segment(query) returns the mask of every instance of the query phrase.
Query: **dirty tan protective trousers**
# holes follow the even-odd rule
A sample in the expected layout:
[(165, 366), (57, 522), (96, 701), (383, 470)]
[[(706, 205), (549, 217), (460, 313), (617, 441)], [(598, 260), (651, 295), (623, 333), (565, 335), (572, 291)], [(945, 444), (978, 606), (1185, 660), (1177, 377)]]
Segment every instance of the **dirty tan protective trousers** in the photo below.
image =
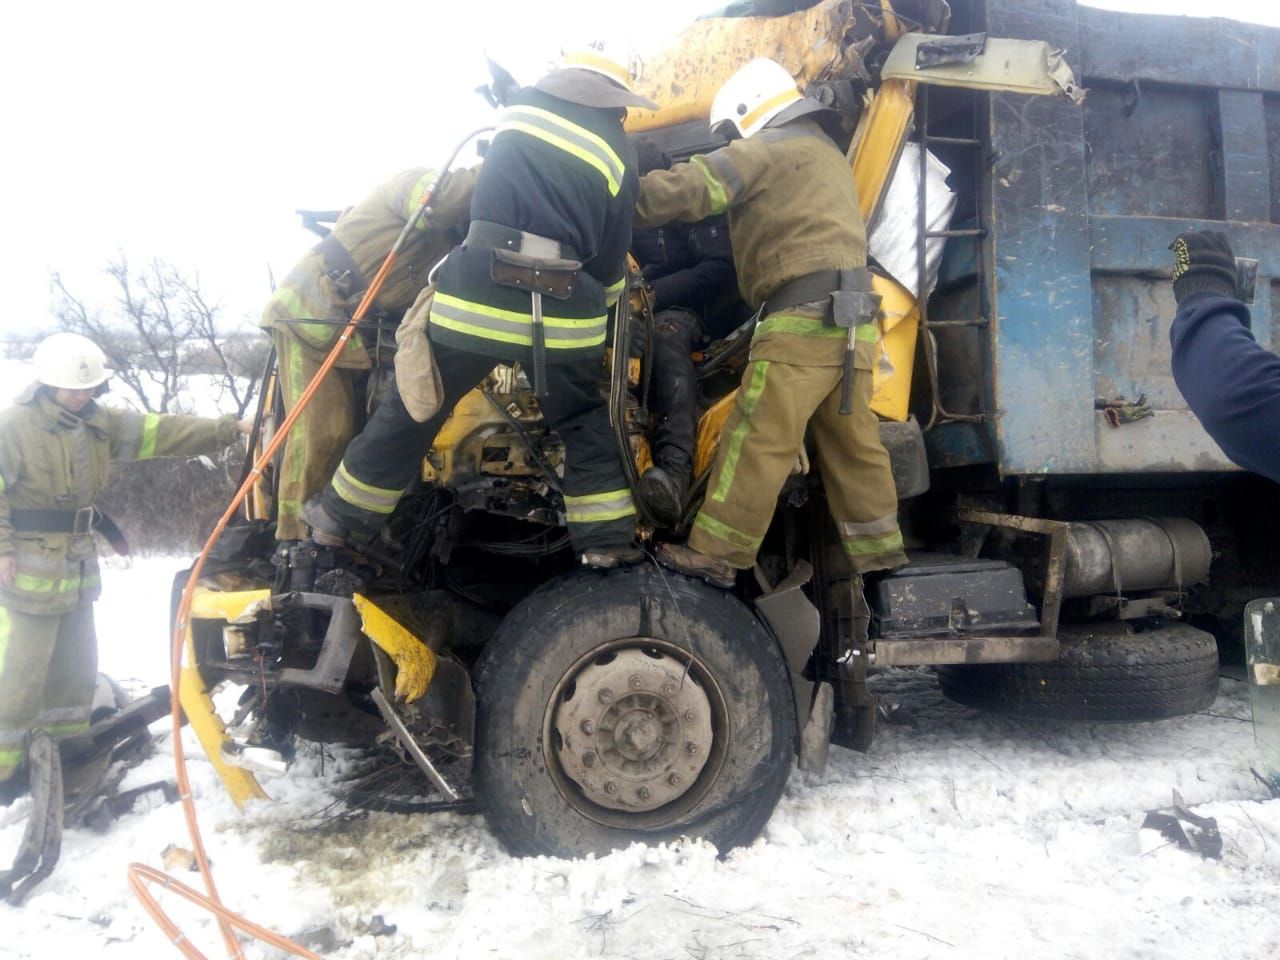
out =
[[(307, 538), (307, 528), (301, 518), (302, 506), (308, 498), (322, 492), (341, 461), (343, 452), (353, 436), (358, 389), (367, 374), (364, 370), (335, 367), (330, 372), (286, 438), (278, 485), (276, 536), (278, 540), (298, 540)], [(326, 353), (310, 348), (291, 333), (275, 331), (274, 336), (281, 390), (286, 411), (292, 410), (304, 390), (323, 362)]]
[(92, 605), (87, 604), (65, 613), (53, 615), (24, 614), (0, 605), (0, 782), (8, 779), (22, 766), (28, 734), (35, 729), (43, 729), (58, 739), (88, 730), (97, 673), (97, 648)]
[[(869, 405), (872, 391), (871, 349), (860, 345), (854, 378), (852, 415), (839, 414), (842, 373), (842, 343), (833, 343), (825, 335), (823, 345), (802, 337), (774, 337), (769, 344), (754, 347), (734, 407), (724, 427), (705, 499), (689, 536), (689, 546), (741, 569), (751, 567), (772, 518), (780, 490), (796, 463), (808, 429), (816, 452), (816, 462), (844, 550), (856, 574), (897, 567), (906, 562), (897, 516), (897, 496), (888, 456), (880, 440), (878, 422)], [(788, 363), (778, 357), (791, 357), (819, 363)]]

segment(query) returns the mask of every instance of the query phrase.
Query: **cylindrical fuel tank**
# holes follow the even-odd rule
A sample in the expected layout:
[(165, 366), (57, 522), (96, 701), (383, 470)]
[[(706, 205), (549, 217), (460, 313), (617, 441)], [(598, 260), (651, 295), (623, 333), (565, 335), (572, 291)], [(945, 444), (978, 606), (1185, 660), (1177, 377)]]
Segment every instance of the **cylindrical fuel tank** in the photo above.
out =
[(1068, 531), (1065, 561), (1064, 597), (1070, 598), (1190, 586), (1206, 579), (1213, 554), (1208, 537), (1196, 523), (1183, 517), (1070, 522)]

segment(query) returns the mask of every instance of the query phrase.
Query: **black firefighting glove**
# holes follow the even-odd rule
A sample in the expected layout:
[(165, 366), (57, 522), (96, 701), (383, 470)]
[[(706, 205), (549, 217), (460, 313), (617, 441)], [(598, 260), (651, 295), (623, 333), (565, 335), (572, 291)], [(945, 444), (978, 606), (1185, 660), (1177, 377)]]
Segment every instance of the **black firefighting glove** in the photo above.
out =
[(1209, 292), (1229, 297), (1236, 297), (1236, 268), (1233, 252), (1225, 234), (1215, 231), (1190, 231), (1178, 235), (1169, 248), (1173, 252), (1174, 260), (1172, 283), (1176, 302), (1180, 305), (1185, 298), (1196, 292)]

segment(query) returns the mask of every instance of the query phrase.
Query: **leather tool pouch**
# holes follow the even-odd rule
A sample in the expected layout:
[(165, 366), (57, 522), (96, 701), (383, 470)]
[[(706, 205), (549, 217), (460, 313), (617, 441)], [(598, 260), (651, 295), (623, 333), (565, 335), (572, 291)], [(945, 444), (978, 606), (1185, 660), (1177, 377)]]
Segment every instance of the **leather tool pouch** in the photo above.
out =
[(491, 270), (491, 279), (497, 284), (536, 293), (559, 300), (568, 300), (575, 290), (582, 264), (579, 260), (537, 259), (527, 255), (506, 250), (494, 249)]

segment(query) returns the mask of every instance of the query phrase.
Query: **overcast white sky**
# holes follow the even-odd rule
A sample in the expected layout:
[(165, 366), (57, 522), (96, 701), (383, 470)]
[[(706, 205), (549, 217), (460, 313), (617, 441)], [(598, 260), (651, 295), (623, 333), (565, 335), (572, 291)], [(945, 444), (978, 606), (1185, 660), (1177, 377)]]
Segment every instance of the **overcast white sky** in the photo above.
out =
[[(52, 314), (47, 276), (55, 269), (92, 300), (110, 295), (99, 271), (120, 250), (140, 264), (153, 255), (200, 272), (207, 291), (221, 297), (230, 316), (256, 314), (268, 293), (267, 264), (279, 278), (312, 241), (292, 212), (298, 208), (339, 208), (356, 201), (380, 179), (406, 166), (439, 164), (457, 138), (493, 115), (473, 90), (484, 79), (482, 51), (488, 49), (526, 81), (556, 54), (567, 30), (595, 32), (587, 23), (629, 32), (639, 50), (652, 49), (699, 14), (725, 0), (474, 0), (467, 2), (384, 0), (221, 0), (217, 3), (165, 0), (37, 0), (7, 7), (0, 51), (0, 187), (0, 265), (6, 308), (0, 318), (3, 330), (47, 327)], [(1268, 0), (1104, 0), (1099, 6), (1148, 12), (1222, 15), (1280, 26), (1280, 5)]]

